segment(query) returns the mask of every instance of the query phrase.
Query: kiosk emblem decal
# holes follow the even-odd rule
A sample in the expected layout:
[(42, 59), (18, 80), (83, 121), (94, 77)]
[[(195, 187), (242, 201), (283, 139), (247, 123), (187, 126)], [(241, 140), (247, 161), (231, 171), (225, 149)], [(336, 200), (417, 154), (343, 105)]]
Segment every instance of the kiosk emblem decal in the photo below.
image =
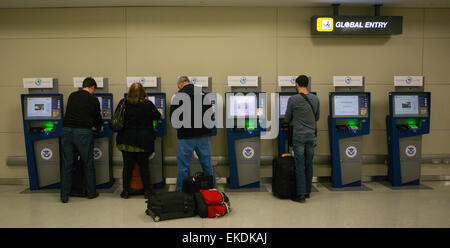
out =
[(194, 84), (194, 86), (197, 82), (197, 78), (196, 77), (192, 77), (191, 80), (192, 84)]
[(35, 80), (35, 84), (36, 86), (40, 86), (42, 82), (42, 80), (38, 78), (38, 79)]
[(357, 154), (357, 148), (353, 146), (349, 146), (349, 148), (348, 146), (345, 152), (347, 157), (352, 158), (354, 158)]
[(352, 78), (350, 77), (346, 77), (345, 79), (345, 83), (348, 84), (350, 84), (352, 80)]
[(417, 151), (417, 149), (414, 145), (410, 145), (406, 147), (405, 152), (408, 157), (412, 157), (416, 155)]
[(144, 84), (146, 81), (146, 80), (143, 76), (141, 79), (140, 77), (139, 84), (140, 82), (143, 86)]
[(412, 77), (408, 76), (410, 77), (407, 77), (405, 82), (407, 83), (405, 84), (411, 84), (412, 82)]
[(247, 81), (247, 78), (245, 77), (241, 77), (240, 82), (242, 85), (245, 85)]
[(242, 152), (243, 156), (247, 159), (249, 159), (253, 157), (255, 153), (253, 148), (248, 146), (249, 147), (245, 147)]
[(102, 152), (99, 148), (95, 147), (93, 153), (94, 160), (97, 160), (101, 158), (102, 156)]
[(52, 150), (48, 148), (45, 148), (41, 150), (41, 158), (45, 160), (50, 160), (52, 158), (53, 154)]

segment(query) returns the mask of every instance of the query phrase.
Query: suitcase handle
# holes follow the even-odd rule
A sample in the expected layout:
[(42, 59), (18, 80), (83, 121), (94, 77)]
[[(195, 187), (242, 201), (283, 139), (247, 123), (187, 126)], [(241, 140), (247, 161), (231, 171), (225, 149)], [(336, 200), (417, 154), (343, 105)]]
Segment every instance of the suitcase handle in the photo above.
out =
[(285, 153), (281, 155), (282, 158), (287, 157), (292, 157), (292, 154), (290, 153)]

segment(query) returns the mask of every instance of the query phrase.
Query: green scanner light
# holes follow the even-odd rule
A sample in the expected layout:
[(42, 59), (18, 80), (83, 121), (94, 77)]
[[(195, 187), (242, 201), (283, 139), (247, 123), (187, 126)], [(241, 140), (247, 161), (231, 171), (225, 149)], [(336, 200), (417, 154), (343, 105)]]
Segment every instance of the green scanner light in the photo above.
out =
[(348, 120), (347, 123), (348, 127), (350, 127), (352, 129), (357, 129), (359, 128), (358, 121), (359, 120), (352, 119), (350, 120)]
[(255, 129), (256, 129), (256, 121), (246, 120), (245, 123), (246, 128), (250, 130)]
[(44, 131), (52, 131), (54, 129), (54, 125), (53, 121), (45, 121), (44, 124)]
[(411, 128), (416, 129), (418, 128), (418, 120), (416, 119), (408, 119), (407, 121), (407, 125)]
[(157, 125), (157, 121), (155, 120), (153, 120), (153, 126), (155, 129)]

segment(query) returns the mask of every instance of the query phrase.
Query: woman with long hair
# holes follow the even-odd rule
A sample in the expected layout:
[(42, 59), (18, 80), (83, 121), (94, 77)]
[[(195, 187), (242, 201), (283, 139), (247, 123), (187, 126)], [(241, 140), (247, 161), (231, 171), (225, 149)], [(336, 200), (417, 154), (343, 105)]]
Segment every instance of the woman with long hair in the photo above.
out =
[(154, 141), (155, 137), (153, 127), (153, 121), (161, 119), (161, 114), (150, 100), (147, 99), (147, 95), (141, 83), (133, 83), (130, 87), (126, 98), (120, 101), (118, 106), (125, 102), (124, 127), (118, 133), (116, 140), (117, 148), (122, 152), (123, 158), (123, 192), (119, 195), (123, 198), (128, 198), (133, 167), (137, 163), (139, 167), (144, 190), (144, 197), (147, 198), (152, 194), (152, 188), (150, 180), (149, 165), (149, 157), (154, 151)]

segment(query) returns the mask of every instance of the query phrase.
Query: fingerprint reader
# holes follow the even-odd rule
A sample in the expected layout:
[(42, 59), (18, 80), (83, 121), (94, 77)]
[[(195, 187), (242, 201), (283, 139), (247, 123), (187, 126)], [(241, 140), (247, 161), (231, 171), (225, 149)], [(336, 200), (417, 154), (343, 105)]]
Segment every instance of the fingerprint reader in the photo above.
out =
[(252, 120), (247, 120), (246, 119), (245, 124), (246, 129), (251, 130), (256, 129), (256, 121)]
[(44, 131), (52, 131), (54, 129), (54, 125), (53, 121), (45, 121), (44, 124)]

